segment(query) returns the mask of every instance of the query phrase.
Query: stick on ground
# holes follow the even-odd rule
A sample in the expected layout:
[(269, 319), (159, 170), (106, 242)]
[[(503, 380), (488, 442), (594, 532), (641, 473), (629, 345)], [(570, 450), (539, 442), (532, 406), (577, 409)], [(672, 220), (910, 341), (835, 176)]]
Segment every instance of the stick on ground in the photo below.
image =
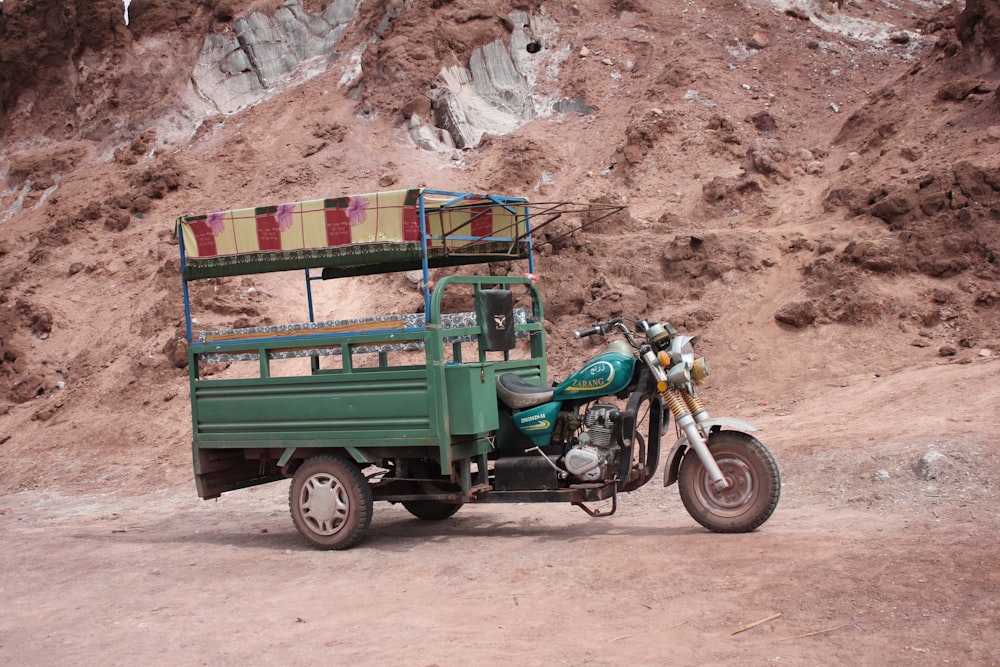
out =
[(779, 612), (766, 618), (762, 619), (741, 627), (731, 632), (731, 636), (753, 628), (781, 617), (783, 613)]

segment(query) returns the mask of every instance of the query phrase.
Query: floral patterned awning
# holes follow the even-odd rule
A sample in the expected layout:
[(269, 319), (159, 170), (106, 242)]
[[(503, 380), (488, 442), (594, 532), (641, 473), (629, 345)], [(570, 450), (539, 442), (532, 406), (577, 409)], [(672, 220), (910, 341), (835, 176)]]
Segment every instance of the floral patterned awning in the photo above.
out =
[(325, 268), (334, 276), (415, 269), (422, 266), (420, 208), (423, 203), (428, 261), (430, 267), (508, 259), (527, 255), (527, 202), (522, 199), (411, 189), (347, 196), (181, 217), (176, 222), (185, 257), (185, 279), (192, 279), (304, 268)]

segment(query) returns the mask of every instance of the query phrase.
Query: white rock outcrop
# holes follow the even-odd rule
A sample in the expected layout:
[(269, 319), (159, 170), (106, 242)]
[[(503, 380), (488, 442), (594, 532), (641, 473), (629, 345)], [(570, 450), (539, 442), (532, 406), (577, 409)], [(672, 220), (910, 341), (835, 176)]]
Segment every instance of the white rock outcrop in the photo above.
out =
[(272, 18), (257, 12), (235, 19), (231, 28), (224, 32), (209, 35), (203, 44), (198, 63), (192, 74), (192, 83), (199, 95), (220, 113), (231, 114), (256, 104), (279, 92), (282, 84), (295, 76), (308, 76), (324, 71), (331, 60), (336, 60), (335, 45), (353, 17), (360, 0), (335, 0), (320, 13), (313, 14), (305, 10), (298, 0), (286, 0)]

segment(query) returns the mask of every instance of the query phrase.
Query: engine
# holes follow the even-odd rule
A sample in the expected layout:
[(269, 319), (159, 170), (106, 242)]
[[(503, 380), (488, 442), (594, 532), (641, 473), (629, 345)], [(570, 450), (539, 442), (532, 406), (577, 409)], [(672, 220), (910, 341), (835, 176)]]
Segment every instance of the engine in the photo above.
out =
[(578, 436), (578, 443), (567, 451), (564, 457), (564, 466), (571, 475), (584, 482), (593, 482), (608, 479), (607, 474), (617, 449), (612, 446), (615, 426), (620, 418), (619, 409), (613, 405), (594, 405), (587, 410), (584, 416), (581, 431)]

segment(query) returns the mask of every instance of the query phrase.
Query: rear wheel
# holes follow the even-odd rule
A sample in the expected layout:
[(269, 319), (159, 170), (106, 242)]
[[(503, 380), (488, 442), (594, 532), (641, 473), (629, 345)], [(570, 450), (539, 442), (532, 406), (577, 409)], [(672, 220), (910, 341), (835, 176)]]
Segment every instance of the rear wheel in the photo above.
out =
[(774, 458), (762, 443), (748, 434), (735, 431), (717, 431), (709, 437), (708, 447), (729, 484), (728, 488), (721, 490), (716, 488), (694, 449), (689, 447), (683, 458), (679, 474), (679, 490), (684, 506), (692, 517), (703, 526), (715, 532), (728, 533), (749, 532), (763, 524), (773, 513), (780, 495), (780, 475)]
[(461, 504), (447, 503), (431, 500), (402, 501), (403, 507), (414, 516), (422, 520), (435, 521), (444, 520), (451, 517), (461, 508)]
[[(426, 459), (410, 459), (407, 466), (408, 474), (414, 477), (416, 483), (424, 493), (431, 494), (448, 493), (453, 487), (448, 477), (439, 473), (439, 463)], [(444, 520), (452, 516), (461, 508), (461, 504), (443, 502), (439, 500), (429, 499), (400, 501), (404, 508), (416, 518), (429, 521), (439, 521)]]
[(331, 550), (349, 548), (361, 541), (370, 524), (373, 504), (372, 491), (356, 464), (341, 456), (324, 455), (308, 459), (294, 474), (289, 493), (289, 505), (294, 525), (303, 537), (316, 548)]

